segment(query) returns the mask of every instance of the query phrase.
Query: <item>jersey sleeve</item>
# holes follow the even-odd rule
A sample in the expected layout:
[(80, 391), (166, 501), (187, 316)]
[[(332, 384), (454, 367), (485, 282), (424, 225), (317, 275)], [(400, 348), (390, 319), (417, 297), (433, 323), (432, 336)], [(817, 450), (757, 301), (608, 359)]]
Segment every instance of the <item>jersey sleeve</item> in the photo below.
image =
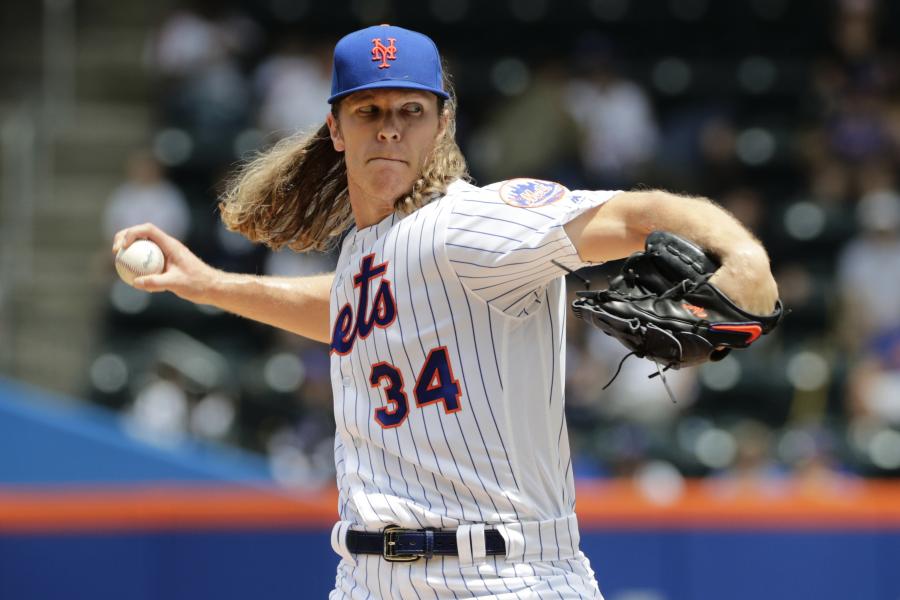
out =
[(564, 229), (564, 225), (590, 208), (602, 205), (618, 191), (570, 191), (558, 183), (529, 179), (514, 179), (482, 188), (470, 187), (455, 199), (445, 233), (445, 243), (448, 259), (464, 286), (497, 309), (512, 316), (526, 316), (539, 299), (541, 290), (550, 282), (566, 273), (566, 268), (575, 270), (590, 264), (582, 261)]

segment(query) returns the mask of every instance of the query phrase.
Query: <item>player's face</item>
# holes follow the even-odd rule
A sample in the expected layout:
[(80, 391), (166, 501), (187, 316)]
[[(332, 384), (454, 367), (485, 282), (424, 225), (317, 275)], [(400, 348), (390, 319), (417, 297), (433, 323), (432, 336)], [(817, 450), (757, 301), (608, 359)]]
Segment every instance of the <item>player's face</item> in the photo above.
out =
[(423, 167), (445, 125), (445, 120), (438, 112), (437, 96), (428, 92), (398, 89), (360, 91), (343, 99), (338, 108), (338, 119), (328, 114), (328, 122), (335, 149), (345, 154), (349, 190), (357, 222), (362, 217), (368, 223), (357, 223), (362, 226), (376, 222), (391, 212), (396, 199), (408, 193)]

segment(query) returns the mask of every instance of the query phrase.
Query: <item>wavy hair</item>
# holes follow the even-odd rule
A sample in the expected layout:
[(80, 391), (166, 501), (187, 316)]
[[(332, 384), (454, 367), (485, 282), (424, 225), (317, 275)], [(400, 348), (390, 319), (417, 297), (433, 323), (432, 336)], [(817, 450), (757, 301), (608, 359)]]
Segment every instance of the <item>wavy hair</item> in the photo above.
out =
[[(348, 195), (346, 167), (343, 153), (334, 150), (327, 125), (323, 124), (313, 134), (299, 134), (286, 138), (241, 166), (229, 182), (219, 204), (220, 215), (226, 228), (276, 250), (286, 247), (299, 252), (310, 250), (324, 251), (330, 248), (354, 222)], [(444, 193), (451, 182), (460, 178), (469, 179), (465, 160), (455, 141), (456, 99), (445, 70), (444, 85), (451, 97), (447, 100), (438, 97), (438, 112), (447, 118), (447, 125), (409, 192), (395, 200), (395, 211), (405, 215), (411, 213)], [(333, 114), (337, 114), (337, 103), (331, 107)]]

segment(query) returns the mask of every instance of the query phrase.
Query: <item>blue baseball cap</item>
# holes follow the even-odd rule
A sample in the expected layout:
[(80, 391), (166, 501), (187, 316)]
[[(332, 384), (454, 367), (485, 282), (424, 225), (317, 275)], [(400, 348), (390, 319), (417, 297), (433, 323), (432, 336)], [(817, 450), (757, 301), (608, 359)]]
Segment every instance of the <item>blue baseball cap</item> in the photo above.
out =
[(360, 90), (380, 88), (402, 88), (428, 91), (446, 99), (450, 95), (443, 89), (441, 60), (435, 43), (423, 34), (392, 25), (380, 25), (366, 28), (346, 35), (335, 45), (331, 95), (327, 102), (332, 103), (347, 95)]

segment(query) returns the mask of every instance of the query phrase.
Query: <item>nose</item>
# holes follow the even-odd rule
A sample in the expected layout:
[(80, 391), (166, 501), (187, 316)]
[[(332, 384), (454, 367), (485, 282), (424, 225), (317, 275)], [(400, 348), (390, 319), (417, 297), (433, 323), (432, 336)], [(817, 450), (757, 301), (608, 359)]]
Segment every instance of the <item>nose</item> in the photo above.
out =
[(384, 116), (378, 128), (378, 137), (379, 141), (399, 141), (401, 137), (400, 126), (397, 116), (393, 111), (385, 111)]

